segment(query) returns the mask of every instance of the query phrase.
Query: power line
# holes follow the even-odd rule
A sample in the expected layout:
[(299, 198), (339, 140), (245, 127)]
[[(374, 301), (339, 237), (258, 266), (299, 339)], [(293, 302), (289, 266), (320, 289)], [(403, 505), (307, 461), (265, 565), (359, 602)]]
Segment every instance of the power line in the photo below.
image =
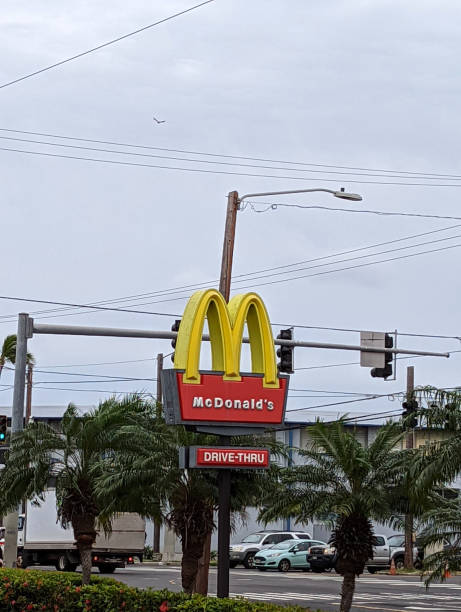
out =
[(111, 376), (109, 380), (105, 379), (99, 380), (72, 380), (68, 382), (60, 380), (56, 381), (45, 381), (41, 380), (37, 381), (34, 381), (34, 384), (66, 384), (84, 384), (103, 383), (124, 382), (130, 383), (138, 381), (145, 381), (152, 382), (157, 379), (145, 378), (129, 379), (113, 377)]
[[(215, 159), (210, 160), (201, 158), (196, 158), (172, 156), (158, 154), (133, 152), (116, 149), (111, 149), (78, 145), (73, 145), (40, 140), (13, 137), (9, 136), (0, 136), (1, 140), (11, 140), (17, 142), (42, 145), (70, 149), (74, 149), (119, 155), (180, 161), (197, 164), (208, 164), (215, 165), (273, 170), (286, 170), (303, 173), (335, 175), (342, 176), (359, 176), (383, 178), (398, 178), (408, 180), (407, 176), (396, 174), (381, 174), (326, 170), (321, 170), (309, 168), (289, 168), (282, 166), (251, 164), (239, 162), (219, 161)], [(271, 209), (275, 209), (279, 206), (292, 206), (288, 204), (269, 204), (267, 209), (260, 211), (254, 208), (255, 202), (246, 201), (242, 206), (243, 211), (249, 204), (254, 212), (265, 212)], [(438, 176), (423, 176), (420, 180), (439, 180)], [(312, 207), (299, 205), (299, 208), (323, 208), (321, 207)], [(457, 178), (453, 177), (451, 180), (461, 180), (461, 177)], [(343, 210), (341, 209), (327, 209), (328, 210)]]
[(179, 153), (231, 159), (240, 159), (250, 161), (256, 161), (270, 163), (282, 163), (287, 165), (320, 167), (325, 168), (379, 172), (405, 174), (417, 176), (430, 176), (440, 178), (461, 179), (461, 175), (455, 174), (445, 174), (430, 172), (424, 172), (360, 167), (326, 164), (302, 162), (298, 162), (290, 160), (285, 160), (233, 155), (181, 149), (168, 148), (145, 145), (109, 140), (100, 140), (70, 136), (59, 134), (21, 130), (4, 128), (0, 128), (0, 131), (30, 135), (50, 137), (58, 139), (94, 143), (98, 144), (113, 145), (122, 147), (161, 151), (173, 153)]
[[(170, 166), (117, 160), (78, 156), (11, 148), (5, 147), (0, 147), (0, 150), (5, 151), (52, 158), (57, 158), (108, 164), (135, 167), (139, 167), (161, 169), (186, 172), (212, 174), (221, 175), (281, 179), (288, 180), (326, 182), (332, 182), (337, 183), (339, 179), (333, 178), (310, 176), (303, 177), (272, 174), (265, 174), (206, 169), (200, 168), (188, 168), (180, 166)], [(369, 181), (352, 179), (348, 179), (347, 183), (356, 184), (365, 184), (409, 186), (440, 187), (451, 187), (460, 188), (461, 184), (445, 183), (430, 183), (410, 182), (388, 181)]]
[[(147, 378), (129, 377), (117, 375), (111, 375), (95, 374), (76, 372), (67, 372), (50, 370), (33, 367), (34, 373), (49, 374), (54, 374), (62, 376), (78, 376), (82, 377), (99, 378), (109, 379), (109, 383), (113, 379), (129, 381), (156, 381), (157, 379), (151, 378)], [(16, 369), (8, 366), (4, 366), (5, 370), (13, 371)], [(70, 381), (71, 383), (77, 381)]]
[[(247, 201), (253, 211), (261, 213), (275, 210), (279, 207), (330, 211), (360, 214), (372, 214), (380, 216), (416, 217), (419, 218), (444, 219), (451, 220), (461, 220), (461, 217), (455, 216), (442, 215), (391, 211), (382, 211), (366, 209), (352, 209), (337, 207), (331, 207), (319, 205), (306, 205), (282, 203), (254, 202)], [(252, 208), (258, 204), (265, 204), (269, 205), (266, 209), (259, 211)]]
[[(348, 363), (326, 364), (315, 366), (311, 366), (296, 368), (295, 369), (296, 372), (300, 370), (321, 369), (325, 368), (346, 366), (353, 365), (360, 365), (360, 362), (346, 362)], [(399, 360), (406, 360), (425, 357), (424, 355), (414, 355), (412, 356), (397, 356), (396, 359)], [(450, 356), (453, 354), (461, 352), (461, 350), (453, 350), (449, 352)], [(422, 337), (434, 337), (439, 338), (442, 336), (422, 335)], [(449, 338), (454, 339), (454, 336), (448, 336), (443, 338)], [(399, 334), (400, 335), (413, 335), (411, 334)]]
[[(279, 266), (257, 270), (253, 272), (235, 275), (232, 277), (234, 284), (247, 281), (252, 279), (242, 277), (248, 277), (257, 274), (318, 261), (353, 253), (420, 237), (451, 230), (461, 227), (461, 224), (456, 224), (448, 227), (415, 234), (396, 239), (339, 252), (329, 255), (309, 259)], [(87, 305), (88, 307), (92, 306), (105, 305), (124, 301), (163, 295), (172, 295), (177, 293), (181, 293), (183, 289), (197, 289), (209, 286), (218, 282), (215, 278), (215, 280), (194, 284), (179, 286), (168, 289), (120, 297), (92, 302)], [(32, 315), (72, 310), (76, 307), (41, 310), (30, 313)], [(0, 316), (0, 319), (16, 318), (15, 314)], [(345, 330), (337, 328), (319, 328), (339, 331), (361, 331), (359, 330)], [(314, 326), (306, 326), (306, 328), (318, 328)], [(70, 313), (73, 314), (87, 314), (84, 312), (80, 313)], [(285, 324), (273, 324), (282, 326)], [(177, 317), (180, 315), (171, 315)]]
[(412, 245), (408, 245), (392, 249), (389, 249), (369, 254), (346, 258), (346, 259), (318, 264), (302, 268), (293, 269), (288, 271), (274, 272), (264, 275), (254, 277), (248, 280), (253, 281), (276, 276), (284, 275), (317, 268), (336, 265), (336, 264), (348, 262), (376, 256), (400, 251), (442, 242), (449, 240), (460, 238), (461, 234), (418, 243)]
[[(335, 423), (341, 420), (346, 423), (353, 421), (358, 421), (366, 419), (370, 421), (385, 418), (386, 416), (393, 417), (399, 416), (401, 413), (401, 409), (396, 410), (393, 411), (378, 412), (346, 418), (345, 419), (346, 415), (342, 415), (344, 416), (331, 421), (324, 421), (325, 424), (330, 424)], [(288, 431), (293, 430), (300, 429), (312, 423), (301, 422), (303, 423), (296, 422), (298, 423), (282, 427), (274, 428), (269, 429), (270, 432), (283, 431)]]
[[(257, 284), (258, 287), (263, 286), (277, 284), (307, 278), (339, 272), (379, 264), (405, 259), (421, 255), (448, 250), (455, 248), (459, 248), (461, 244), (460, 244), (423, 251), (417, 253), (404, 255), (396, 257), (383, 259), (378, 261), (359, 264), (336, 269), (313, 273), (313, 274), (297, 276), (285, 279), (280, 279)], [(255, 285), (245, 285), (238, 288), (240, 289), (251, 288)]]
[(305, 392), (328, 393), (336, 393), (346, 395), (344, 394), (357, 395), (364, 395), (373, 396), (373, 397), (377, 394), (373, 393), (349, 392), (345, 391), (333, 390), (330, 389), (326, 390), (320, 389), (322, 390), (316, 389), (304, 389), (290, 388), (289, 391), (292, 392)]
[(301, 408), (289, 409), (286, 410), (286, 414), (291, 414), (294, 412), (309, 410), (319, 408), (341, 405), (360, 402), (365, 401), (369, 401), (380, 398), (384, 397), (388, 397), (396, 394), (385, 394), (381, 395), (376, 395), (364, 398), (361, 398), (350, 400), (338, 402), (319, 405), (310, 406)]
[[(77, 392), (96, 392), (114, 395), (123, 395), (129, 392), (125, 390), (111, 390), (103, 389), (105, 390), (99, 389), (86, 389), (76, 388), (76, 389), (53, 387), (47, 387), (45, 388), (41, 387), (37, 387), (36, 390), (40, 390), (47, 391), (52, 390), (63, 391), (70, 392), (68, 391)], [(154, 395), (150, 392), (144, 392), (136, 391), (137, 395), (141, 395), (151, 396)], [(35, 388), (35, 383), (33, 385)]]
[(32, 303), (38, 303), (54, 305), (71, 306), (77, 308), (85, 308), (106, 311), (125, 312), (129, 313), (161, 316), (176, 317), (181, 316), (176, 314), (145, 311), (126, 309), (111, 307), (105, 307), (88, 304), (82, 304), (47, 300), (39, 299), (25, 298), (14, 296), (0, 296), (0, 300), (7, 300)]
[(104, 365), (122, 364), (133, 363), (137, 363), (151, 361), (156, 361), (157, 357), (153, 358), (150, 358), (131, 360), (116, 361), (104, 362), (93, 363), (79, 364), (67, 364), (61, 365), (63, 364), (43, 366), (41, 367), (48, 368), (55, 368), (78, 367), (88, 367)]
[(123, 35), (92, 48), (60, 61), (8, 82), (0, 85), (0, 89), (5, 88), (19, 82), (37, 75), (72, 61), (101, 49), (154, 27), (168, 21), (192, 11), (202, 6), (214, 1), (215, 0), (206, 0), (206, 1), (174, 14), (155, 22)]

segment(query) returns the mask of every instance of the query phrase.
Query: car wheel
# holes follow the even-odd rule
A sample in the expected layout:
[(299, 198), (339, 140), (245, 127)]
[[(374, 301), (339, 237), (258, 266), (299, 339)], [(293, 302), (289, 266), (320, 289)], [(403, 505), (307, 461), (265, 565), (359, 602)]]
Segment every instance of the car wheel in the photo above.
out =
[(230, 561), (229, 563), (229, 567), (232, 569), (236, 567), (238, 563), (235, 561)]
[(367, 567), (368, 572), (371, 574), (375, 574), (377, 572), (377, 568), (373, 567)]
[(279, 564), (278, 566), (278, 570), (281, 572), (288, 572), (291, 566), (290, 562), (286, 559), (282, 559)]
[(256, 566), (255, 565), (254, 561), (255, 553), (248, 553), (245, 558), (243, 562), (244, 567), (248, 569), (252, 569)]
[(404, 558), (402, 557), (398, 557), (394, 559), (395, 564), (395, 568), (398, 570), (400, 570), (404, 568)]

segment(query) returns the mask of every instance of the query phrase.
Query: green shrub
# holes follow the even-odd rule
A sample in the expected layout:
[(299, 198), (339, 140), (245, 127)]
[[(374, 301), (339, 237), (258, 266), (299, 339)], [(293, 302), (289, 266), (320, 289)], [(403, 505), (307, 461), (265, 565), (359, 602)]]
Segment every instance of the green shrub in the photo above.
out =
[(0, 571), (0, 612), (27, 612), (31, 611), (50, 612), (265, 612), (300, 612), (305, 609), (298, 607), (285, 607), (239, 599), (220, 599), (195, 595), (191, 597), (183, 593), (174, 593), (167, 591), (142, 590), (128, 586), (113, 579), (93, 576), (89, 586), (81, 586), (81, 575), (74, 573), (45, 572), (37, 570), (2, 569)]

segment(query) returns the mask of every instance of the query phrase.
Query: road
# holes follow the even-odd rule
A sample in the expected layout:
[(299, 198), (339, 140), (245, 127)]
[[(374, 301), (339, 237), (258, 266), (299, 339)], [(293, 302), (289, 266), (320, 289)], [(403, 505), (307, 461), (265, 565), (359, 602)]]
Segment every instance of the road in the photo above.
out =
[[(378, 612), (461, 612), (461, 577), (451, 577), (445, 585), (433, 585), (428, 592), (417, 577), (392, 576), (364, 574), (357, 582), (356, 594), (354, 600), (353, 612), (373, 611)], [(293, 604), (333, 612), (337, 612), (342, 578), (335, 574), (320, 574), (289, 572), (285, 574), (236, 568), (230, 572), (230, 589), (232, 597), (241, 596), (251, 599), (283, 604)], [(130, 585), (142, 588), (152, 587), (156, 589), (166, 588), (177, 591), (181, 589), (180, 567), (146, 565), (133, 565), (123, 569), (117, 569), (112, 577)], [(210, 568), (210, 593), (216, 593), (216, 568)]]

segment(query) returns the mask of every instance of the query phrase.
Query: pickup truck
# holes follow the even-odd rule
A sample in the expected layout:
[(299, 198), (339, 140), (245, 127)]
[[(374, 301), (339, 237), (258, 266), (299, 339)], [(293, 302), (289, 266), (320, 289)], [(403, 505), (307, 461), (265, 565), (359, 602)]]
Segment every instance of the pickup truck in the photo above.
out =
[[(373, 550), (373, 559), (369, 559), (367, 563), (367, 568), (370, 573), (374, 573), (381, 569), (390, 568), (393, 559), (396, 569), (402, 569), (404, 566), (404, 551), (405, 553), (404, 542), (405, 538), (403, 534), (396, 534), (388, 537), (381, 535), (376, 535)], [(415, 564), (418, 557), (418, 549), (414, 545), (413, 552), (413, 560)]]
[[(385, 569), (390, 568), (393, 559), (395, 566), (398, 570), (404, 567), (404, 534), (396, 534), (388, 537), (381, 535), (375, 535), (375, 544), (373, 548), (373, 559), (369, 559), (366, 565), (369, 573), (375, 573), (381, 569)], [(335, 549), (330, 546), (328, 548), (316, 547), (311, 548), (306, 558), (313, 572), (321, 572), (328, 571), (335, 568), (337, 557)], [(415, 564), (418, 559), (418, 550), (416, 545), (413, 550), (413, 557)]]

